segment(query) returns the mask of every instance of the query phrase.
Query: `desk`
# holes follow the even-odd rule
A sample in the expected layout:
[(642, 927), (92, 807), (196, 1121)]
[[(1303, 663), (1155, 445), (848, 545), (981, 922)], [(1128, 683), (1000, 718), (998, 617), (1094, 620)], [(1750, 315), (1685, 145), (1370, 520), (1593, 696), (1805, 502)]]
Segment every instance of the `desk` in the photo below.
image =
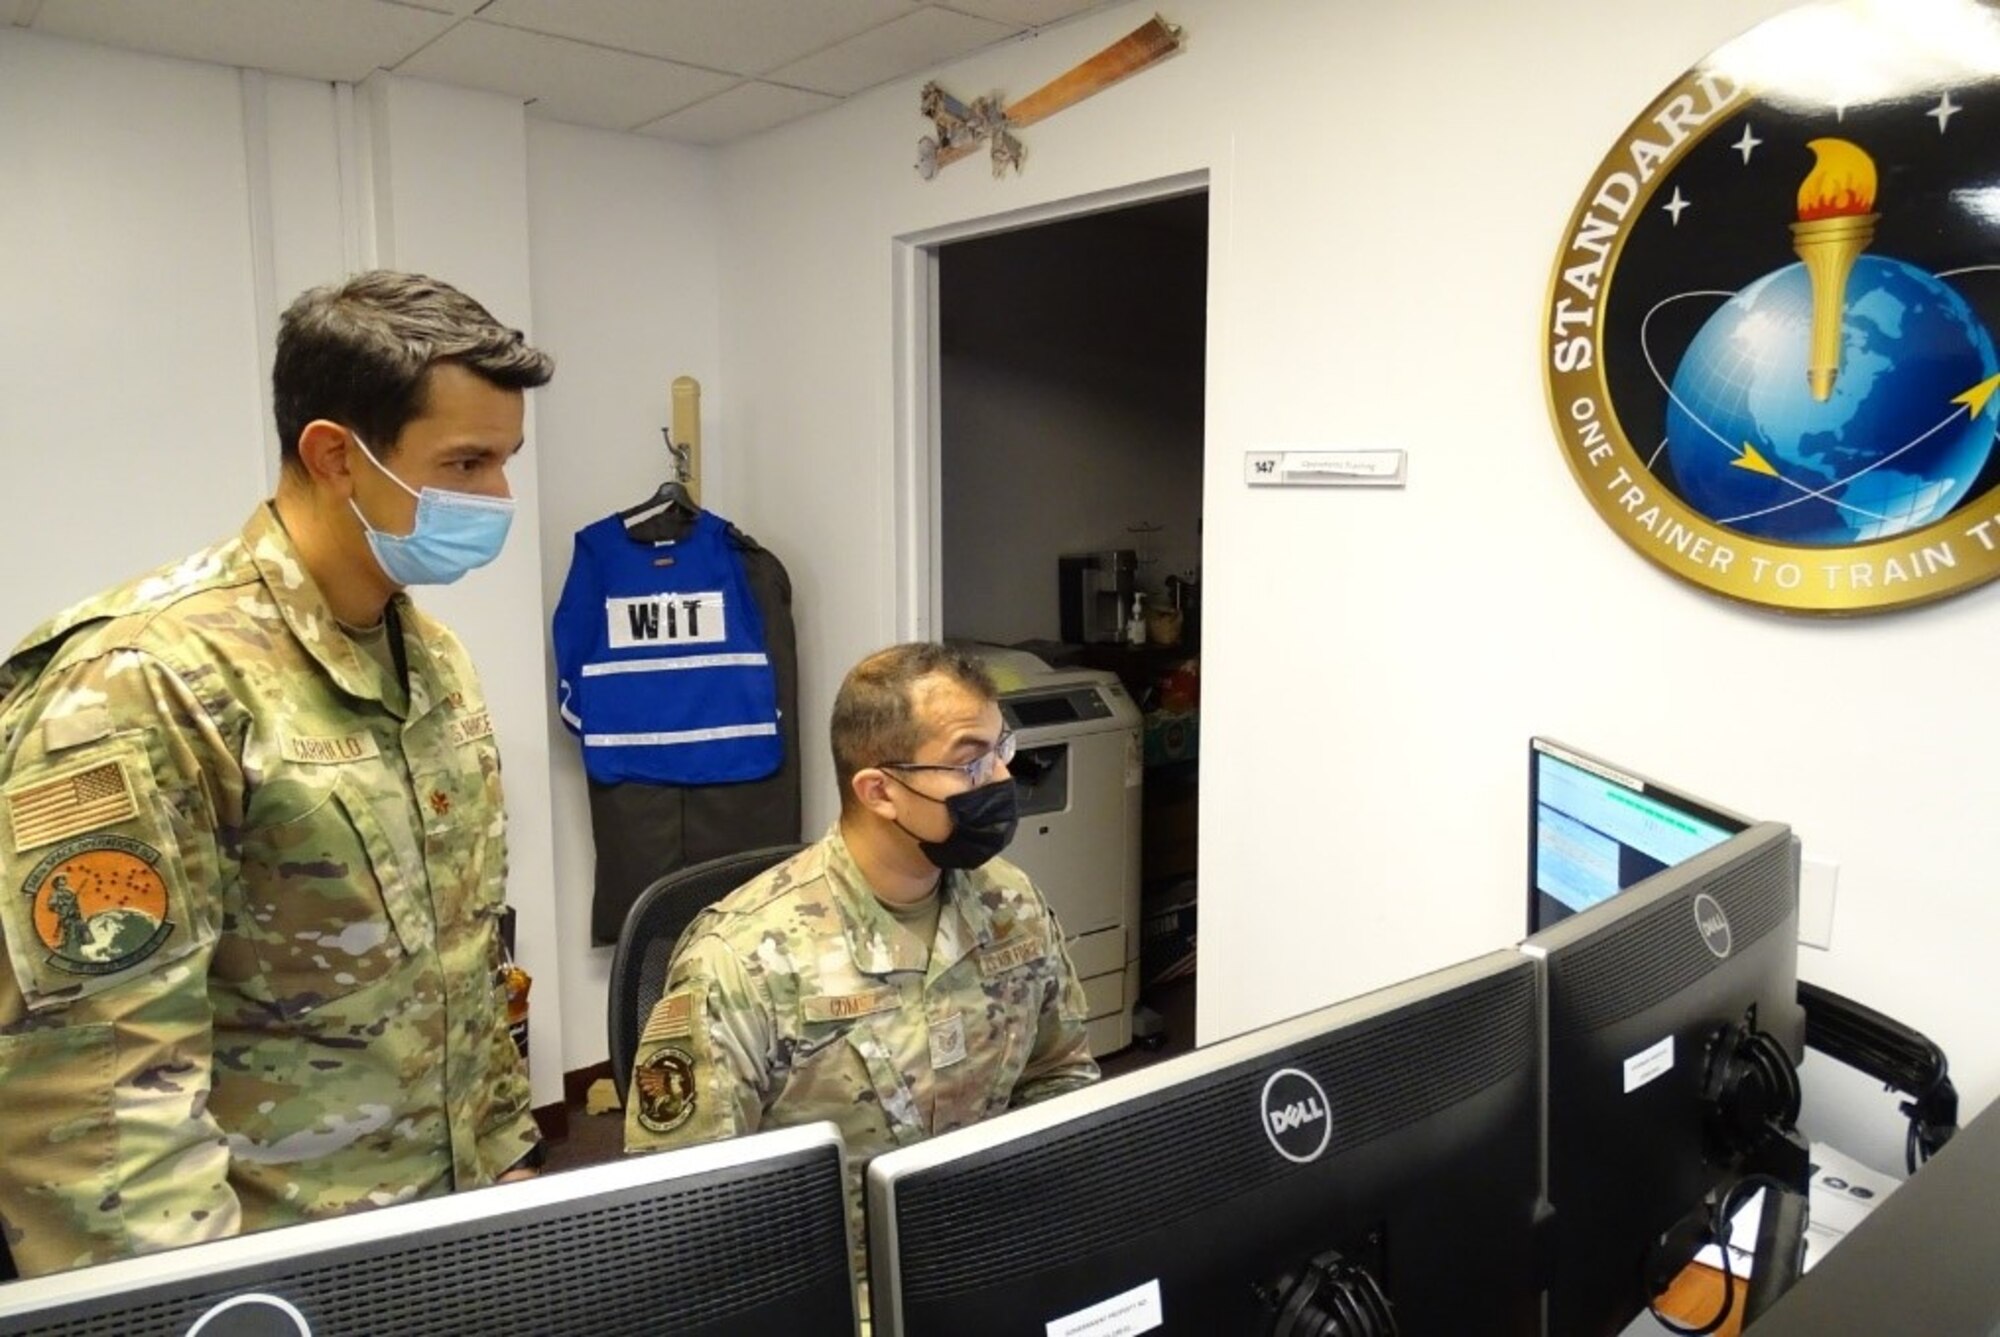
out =
[[(1702, 1264), (1689, 1264), (1655, 1303), (1656, 1310), (1684, 1326), (1699, 1326), (1710, 1321), (1722, 1305), (1724, 1278), (1720, 1271)], [(1739, 1276), (1734, 1279), (1735, 1298), (1729, 1315), (1713, 1337), (1739, 1337), (1742, 1327), (1746, 1280)], [(1761, 1324), (1756, 1332), (1761, 1335), (1763, 1329)]]
[(1751, 1328), (1752, 1337), (1826, 1337), (1830, 1334), (1921, 1334), (1925, 1337), (1991, 1337), (2000, 1331), (2000, 1186), (2000, 1106), (1975, 1118), (1936, 1156), (1865, 1219)]

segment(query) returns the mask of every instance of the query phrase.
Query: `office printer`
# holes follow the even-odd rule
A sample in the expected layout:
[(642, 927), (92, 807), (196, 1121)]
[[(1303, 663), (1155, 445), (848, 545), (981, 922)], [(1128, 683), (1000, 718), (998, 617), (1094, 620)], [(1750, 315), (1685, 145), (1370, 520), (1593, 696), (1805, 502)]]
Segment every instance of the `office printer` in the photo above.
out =
[(963, 647), (983, 662), (1000, 687), (999, 704), (1005, 724), (1016, 732), (1018, 749), (1011, 768), (1019, 788), (1020, 825), (1014, 841), (1003, 856), (1026, 871), (1049, 901), (1063, 927), (1069, 953), (1090, 1001), (1088, 1031), (1093, 1054), (1104, 1055), (1129, 1046), (1139, 981), (1141, 783), (1143, 778), (1142, 717), (1115, 673), (1085, 669), (1054, 669), (1032, 653), (992, 646)]

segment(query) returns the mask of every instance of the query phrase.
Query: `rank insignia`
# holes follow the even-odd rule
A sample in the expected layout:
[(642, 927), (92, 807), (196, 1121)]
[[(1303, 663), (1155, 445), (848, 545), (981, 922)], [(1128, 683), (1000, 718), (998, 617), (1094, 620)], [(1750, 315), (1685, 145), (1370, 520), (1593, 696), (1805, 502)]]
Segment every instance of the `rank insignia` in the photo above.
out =
[(947, 1012), (935, 1012), (927, 1018), (931, 1064), (934, 1069), (942, 1069), (963, 1061), (967, 1054), (966, 1036), (963, 1014), (953, 1007)]

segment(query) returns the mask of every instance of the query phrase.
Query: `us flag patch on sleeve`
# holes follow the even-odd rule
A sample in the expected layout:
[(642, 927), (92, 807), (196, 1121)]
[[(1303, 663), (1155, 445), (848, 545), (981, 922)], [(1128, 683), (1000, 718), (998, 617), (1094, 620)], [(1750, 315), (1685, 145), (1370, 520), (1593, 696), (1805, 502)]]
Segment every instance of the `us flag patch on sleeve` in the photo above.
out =
[(692, 997), (685, 993), (675, 993), (664, 998), (654, 1007), (641, 1037), (641, 1044), (646, 1044), (688, 1037), (692, 1028)]
[(137, 802), (122, 768), (117, 761), (108, 761), (7, 793), (6, 799), (15, 853), (23, 853), (57, 841), (131, 819), (137, 815)]

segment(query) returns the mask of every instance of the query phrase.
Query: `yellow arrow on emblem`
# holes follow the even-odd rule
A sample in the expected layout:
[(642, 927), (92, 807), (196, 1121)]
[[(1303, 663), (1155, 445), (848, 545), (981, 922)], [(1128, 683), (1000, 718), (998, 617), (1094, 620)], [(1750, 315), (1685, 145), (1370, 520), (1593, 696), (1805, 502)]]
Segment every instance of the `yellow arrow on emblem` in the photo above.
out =
[(1773, 477), (1779, 477), (1778, 473), (1762, 455), (1749, 443), (1745, 441), (1742, 454), (1732, 460), (1732, 465), (1749, 471), (1758, 472)]
[(1970, 418), (1977, 418), (1984, 410), (1989, 401), (2000, 387), (2000, 375), (1996, 375), (1982, 382), (1955, 398), (1951, 402), (1968, 406)]

